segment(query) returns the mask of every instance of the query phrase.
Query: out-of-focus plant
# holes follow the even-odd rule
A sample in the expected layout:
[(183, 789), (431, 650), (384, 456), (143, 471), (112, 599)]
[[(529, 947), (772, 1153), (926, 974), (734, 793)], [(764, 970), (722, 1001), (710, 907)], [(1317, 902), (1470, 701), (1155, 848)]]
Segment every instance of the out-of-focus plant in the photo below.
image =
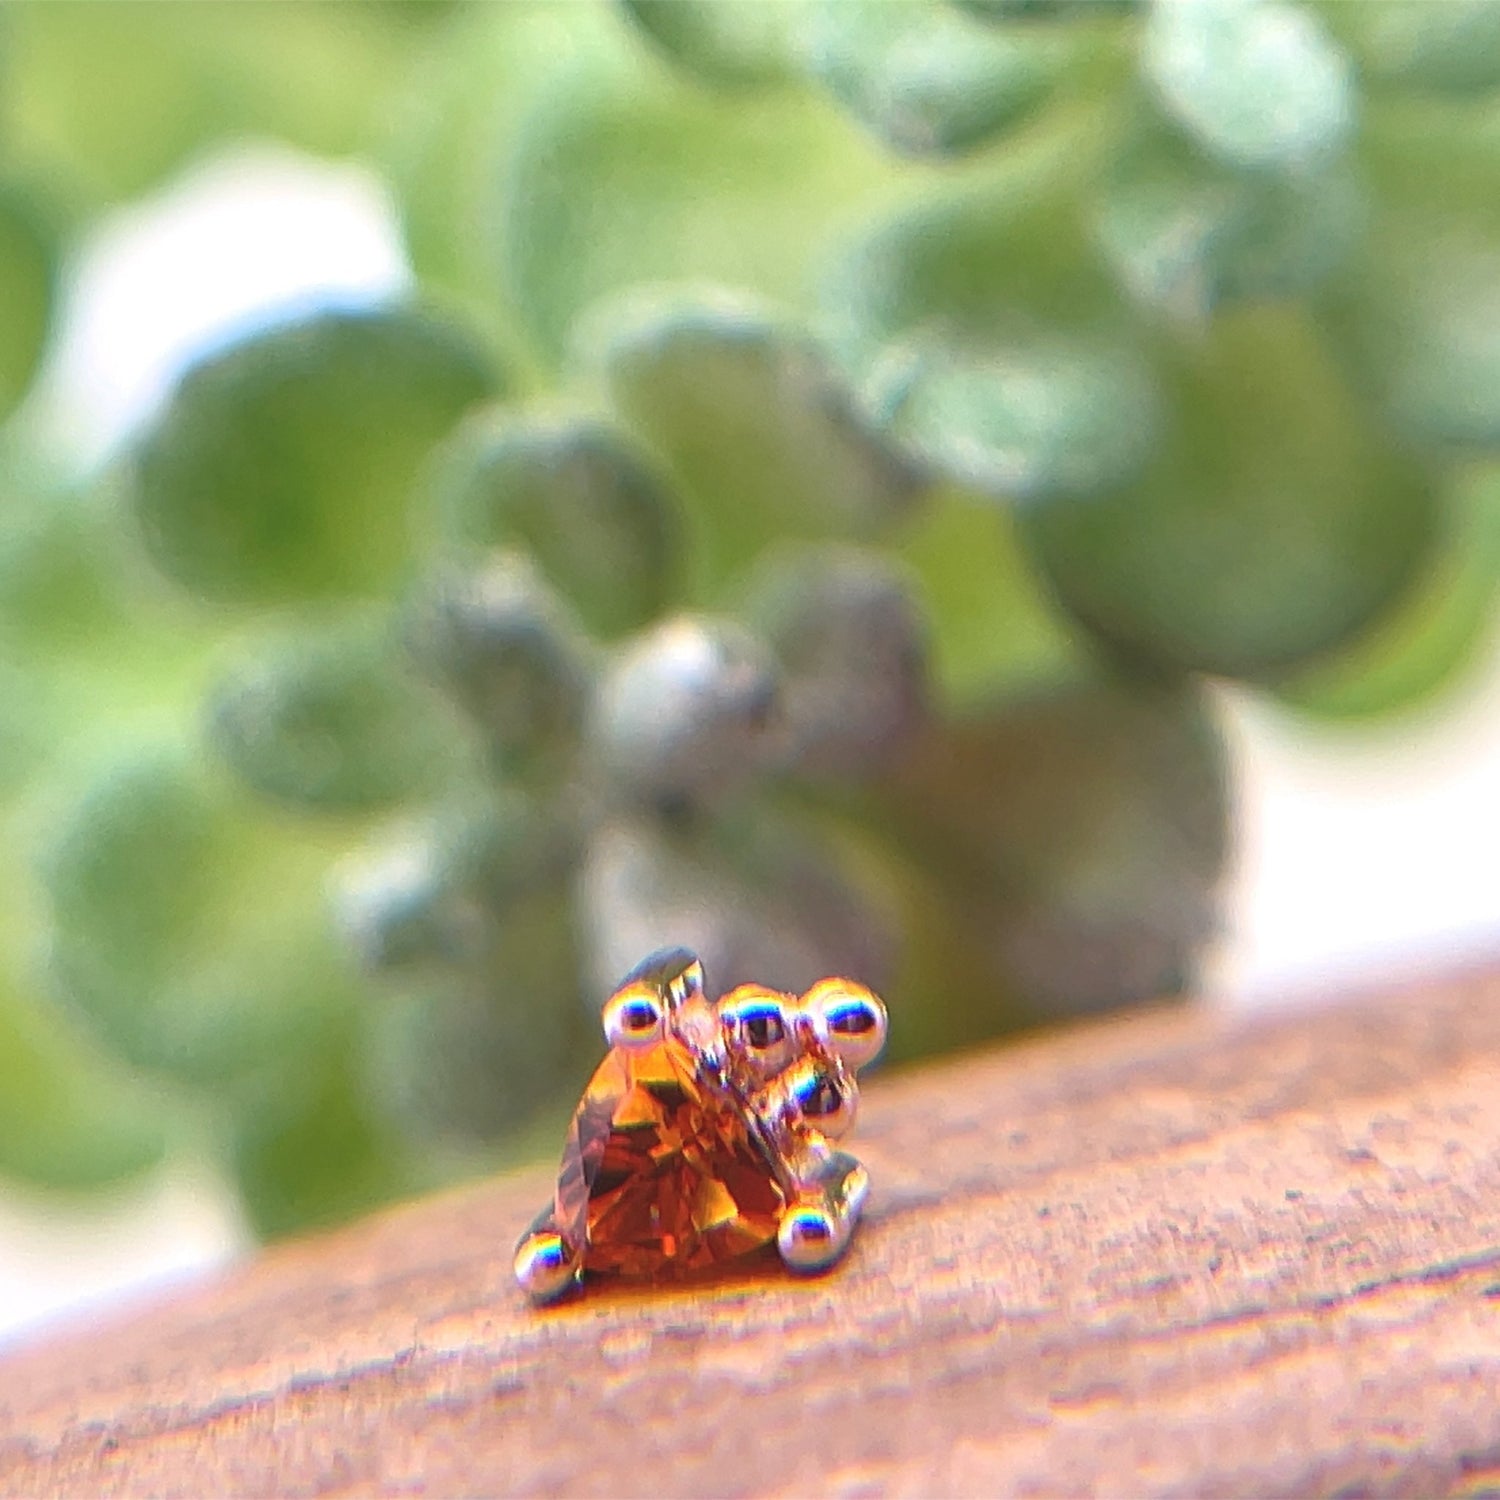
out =
[(1204, 679), (1240, 678), (1315, 713), (1351, 717), (1410, 706), (1448, 681), (1492, 617), (1500, 553), (1500, 11), (1486, 0), (1313, 6), (1236, 0), (1141, 5), (1034, 0), (626, 0), (618, 5), (128, 4), (11, 5), (0, 91), (9, 155), (0, 183), (0, 403), (16, 406), (40, 358), (66, 238), (219, 140), (251, 132), (370, 161), (396, 195), (417, 283), (404, 303), (285, 319), (202, 356), (121, 462), (84, 491), (44, 485), (24, 411), (11, 421), (0, 579), (0, 777), (8, 853), (0, 932), (0, 1169), (47, 1183), (96, 1184), (142, 1169), (178, 1140), (213, 1141), (265, 1233), (333, 1217), (523, 1145), (591, 1064), (597, 994), (645, 951), (669, 941), (697, 947), (717, 985), (851, 971), (890, 994), (897, 1052), (925, 1054), (1052, 1017), (1184, 990), (1211, 935), (1228, 825), (1225, 761)]

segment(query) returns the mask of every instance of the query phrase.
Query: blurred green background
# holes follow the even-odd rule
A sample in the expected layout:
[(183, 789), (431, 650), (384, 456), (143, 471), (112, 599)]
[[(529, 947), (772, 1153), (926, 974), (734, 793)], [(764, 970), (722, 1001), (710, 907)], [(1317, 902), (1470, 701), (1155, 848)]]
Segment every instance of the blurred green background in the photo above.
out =
[[(598, 1053), (597, 1004), (613, 978), (659, 944), (696, 946), (717, 988), (751, 977), (793, 988), (842, 969), (888, 995), (896, 1057), (930, 1054), (1059, 1017), (1185, 991), (1216, 928), (1234, 794), (1209, 683), (1237, 678), (1309, 715), (1348, 720), (1412, 711), (1453, 680), (1495, 616), (1500, 552), (1500, 6), (1489, 0), (1069, 4), (1063, 0), (582, 0), (565, 3), (7, 3), (0, 20), (0, 674), (0, 1174), (82, 1192), (129, 1178), (173, 1153), (207, 1154), (233, 1178), (257, 1232), (277, 1235), (538, 1150), (548, 1151)], [(413, 275), (409, 295), (253, 321), (205, 350), (119, 452), (89, 467), (27, 397), (90, 232), (219, 150), (249, 138), (365, 165), (393, 194)]]

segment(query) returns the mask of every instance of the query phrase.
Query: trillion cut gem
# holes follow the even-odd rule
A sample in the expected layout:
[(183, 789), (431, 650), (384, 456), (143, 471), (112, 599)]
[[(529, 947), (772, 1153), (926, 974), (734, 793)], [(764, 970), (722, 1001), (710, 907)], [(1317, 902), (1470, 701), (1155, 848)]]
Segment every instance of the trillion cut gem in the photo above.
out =
[(709, 1266), (749, 1253), (775, 1239), (784, 1206), (783, 1192), (750, 1138), (739, 1115), (697, 1080), (692, 1051), (671, 1036), (640, 1052), (611, 1051), (591, 1079), (568, 1131), (556, 1193), (553, 1223), (571, 1244), (584, 1246), (584, 1271), (635, 1277), (656, 1277)]

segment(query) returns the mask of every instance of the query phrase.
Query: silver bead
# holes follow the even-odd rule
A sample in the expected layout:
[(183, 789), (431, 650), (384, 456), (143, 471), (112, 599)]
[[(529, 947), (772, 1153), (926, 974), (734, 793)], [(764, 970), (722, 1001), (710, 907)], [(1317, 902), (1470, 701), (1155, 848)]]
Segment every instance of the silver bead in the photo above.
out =
[(794, 1271), (813, 1272), (825, 1269), (839, 1259), (847, 1248), (869, 1192), (868, 1171), (853, 1157), (841, 1152), (831, 1152), (822, 1160), (817, 1181), (810, 1184), (786, 1209), (777, 1234), (778, 1249), (785, 1264)]
[(660, 998), (644, 986), (634, 986), (616, 992), (606, 1001), (601, 1012), (602, 1028), (608, 1046), (626, 1051), (641, 1050), (657, 1044), (664, 1035), (666, 1010)]
[(793, 1270), (808, 1272), (826, 1268), (838, 1259), (848, 1245), (849, 1231), (847, 1226), (842, 1226), (825, 1205), (812, 1203), (799, 1203), (788, 1208), (782, 1218), (777, 1237), (778, 1250), (784, 1263)]
[(872, 1061), (884, 1047), (888, 1026), (886, 1010), (882, 1002), (864, 986), (843, 978), (829, 978), (818, 982), (801, 999), (802, 1010), (810, 1019), (820, 1042), (852, 1070), (857, 1070)]
[(759, 1107), (767, 1119), (775, 1122), (781, 1131), (792, 1137), (809, 1130), (828, 1140), (836, 1140), (853, 1128), (857, 1112), (857, 1088), (852, 1077), (833, 1059), (804, 1053), (772, 1080)]
[(574, 1285), (578, 1278), (581, 1259), (557, 1231), (549, 1229), (534, 1229), (520, 1240), (515, 1253), (514, 1268), (516, 1280), (532, 1301), (539, 1304), (554, 1301)]
[(738, 987), (718, 1002), (717, 1009), (727, 1052), (747, 1064), (752, 1075), (759, 1080), (767, 1080), (783, 1070), (793, 1059), (797, 1045), (786, 996), (765, 987), (751, 984)]
[[(602, 1007), (602, 1024), (606, 1040), (613, 1049), (640, 1050), (656, 1044), (668, 1032), (673, 1015), (679, 1016), (696, 1001), (702, 1001), (704, 978), (703, 965), (689, 949), (674, 948), (658, 950), (628, 973)], [(708, 1010), (705, 1001), (699, 1008)]]

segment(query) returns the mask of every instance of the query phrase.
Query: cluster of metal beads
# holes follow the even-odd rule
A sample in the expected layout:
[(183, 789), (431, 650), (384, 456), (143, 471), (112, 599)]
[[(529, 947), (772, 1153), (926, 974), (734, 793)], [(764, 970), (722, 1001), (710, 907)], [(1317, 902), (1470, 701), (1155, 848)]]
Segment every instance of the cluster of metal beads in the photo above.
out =
[(843, 978), (828, 978), (798, 997), (753, 985), (741, 986), (718, 1001), (716, 1011), (729, 1065), (729, 1078), (747, 1123), (777, 1175), (788, 1202), (776, 1240), (783, 1260), (795, 1270), (817, 1270), (835, 1261), (846, 1247), (868, 1192), (869, 1176), (861, 1162), (833, 1146), (854, 1128), (858, 1103), (857, 1070), (877, 1056), (884, 1044), (887, 1026), (885, 1007), (868, 989)]
[[(854, 1126), (858, 1101), (857, 1071), (880, 1053), (888, 1030), (885, 1006), (869, 989), (841, 977), (821, 980), (800, 997), (758, 985), (742, 985), (715, 1002), (706, 999), (701, 963), (687, 950), (666, 950), (638, 965), (603, 1005), (602, 1021), (606, 1041), (616, 1053), (641, 1055), (671, 1038), (690, 1055), (697, 1085), (738, 1118), (780, 1190), (784, 1204), (775, 1241), (784, 1263), (798, 1271), (819, 1271), (836, 1261), (847, 1247), (869, 1190), (868, 1173), (859, 1160), (834, 1146)], [(566, 1244), (545, 1210), (517, 1247), (516, 1274), (524, 1289), (537, 1300), (550, 1300), (578, 1279), (587, 1246)]]

